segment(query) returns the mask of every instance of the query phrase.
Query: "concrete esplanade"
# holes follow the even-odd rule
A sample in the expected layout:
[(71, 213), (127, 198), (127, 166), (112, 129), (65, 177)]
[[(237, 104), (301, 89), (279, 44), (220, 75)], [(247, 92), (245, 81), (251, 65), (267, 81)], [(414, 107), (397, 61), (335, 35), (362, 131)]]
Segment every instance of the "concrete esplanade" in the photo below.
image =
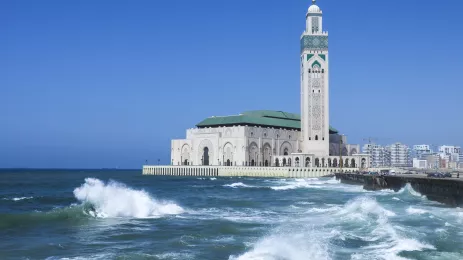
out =
[(347, 168), (343, 169), (337, 168), (312, 168), (290, 167), (238, 167), (216, 166), (151, 166), (147, 165), (143, 167), (143, 175), (170, 176), (190, 176), (213, 177), (253, 177), (276, 178), (312, 178), (332, 176), (337, 173), (351, 173), (356, 172), (360, 169), (352, 168)]

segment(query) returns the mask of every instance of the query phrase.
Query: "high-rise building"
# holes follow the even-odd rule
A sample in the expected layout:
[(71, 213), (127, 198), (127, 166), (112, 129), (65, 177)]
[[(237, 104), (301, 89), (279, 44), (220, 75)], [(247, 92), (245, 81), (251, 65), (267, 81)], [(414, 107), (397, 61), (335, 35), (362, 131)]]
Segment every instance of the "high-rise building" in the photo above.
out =
[(391, 145), (387, 146), (387, 150), (390, 152), (391, 160), (391, 164), (392, 166), (401, 167), (408, 167), (412, 166), (411, 156), (411, 152), (410, 148), (406, 145), (400, 143), (396, 143)]
[(365, 144), (362, 149), (362, 153), (370, 155), (370, 165), (373, 167), (390, 167), (391, 165), (391, 156), (389, 151), (384, 147), (380, 145), (376, 144)]

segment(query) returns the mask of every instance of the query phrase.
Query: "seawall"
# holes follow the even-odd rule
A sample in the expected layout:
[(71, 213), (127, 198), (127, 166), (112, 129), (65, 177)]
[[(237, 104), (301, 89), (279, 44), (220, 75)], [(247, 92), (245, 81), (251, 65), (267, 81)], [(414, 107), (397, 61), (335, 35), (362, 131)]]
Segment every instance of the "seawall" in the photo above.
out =
[(440, 202), (452, 206), (463, 206), (463, 179), (451, 178), (429, 178), (425, 176), (407, 175), (387, 176), (369, 175), (345, 173), (336, 173), (336, 178), (342, 182), (340, 183), (363, 185), (363, 188), (367, 190), (373, 190), (390, 189), (397, 192), (403, 188), (409, 183), (414, 190), (425, 196), (430, 200)]
[[(312, 168), (290, 167), (247, 167), (233, 166), (229, 167), (225, 166), (151, 166), (147, 165), (143, 167), (143, 175), (170, 176), (191, 176), (214, 177), (252, 177), (275, 178), (312, 178), (330, 176), (334, 176), (335, 173), (340, 173), (341, 169), (337, 168)], [(345, 168), (341, 172), (354, 172), (358, 170), (354, 168)]]

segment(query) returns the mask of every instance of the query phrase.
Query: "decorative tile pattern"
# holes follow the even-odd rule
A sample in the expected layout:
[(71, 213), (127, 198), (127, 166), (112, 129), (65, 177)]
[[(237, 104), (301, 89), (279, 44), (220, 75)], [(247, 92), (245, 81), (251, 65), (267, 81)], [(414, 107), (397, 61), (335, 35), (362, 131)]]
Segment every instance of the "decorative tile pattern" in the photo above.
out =
[(320, 58), (322, 58), (325, 62), (326, 60), (326, 55), (324, 54), (319, 54)]
[(307, 57), (307, 61), (311, 59), (314, 55), (315, 54), (308, 54)]
[(305, 50), (320, 50), (318, 51), (328, 50), (328, 36), (326, 35), (305, 35), (301, 40), (301, 53)]

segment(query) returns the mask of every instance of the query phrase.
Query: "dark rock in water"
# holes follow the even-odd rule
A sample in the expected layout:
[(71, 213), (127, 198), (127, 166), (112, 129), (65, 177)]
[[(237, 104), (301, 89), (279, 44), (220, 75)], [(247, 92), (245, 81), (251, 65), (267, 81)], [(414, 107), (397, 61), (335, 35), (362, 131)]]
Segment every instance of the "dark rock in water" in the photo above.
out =
[(404, 176), (388, 176), (339, 173), (335, 175), (337, 179), (346, 184), (362, 184), (364, 189), (373, 191), (377, 190), (388, 189), (394, 190), (396, 192), (404, 188), (408, 182), (414, 190), (425, 196), (430, 200), (446, 204), (454, 207), (463, 205), (463, 181), (459, 179), (445, 178), (430, 178), (422, 176), (412, 176), (408, 175)]

